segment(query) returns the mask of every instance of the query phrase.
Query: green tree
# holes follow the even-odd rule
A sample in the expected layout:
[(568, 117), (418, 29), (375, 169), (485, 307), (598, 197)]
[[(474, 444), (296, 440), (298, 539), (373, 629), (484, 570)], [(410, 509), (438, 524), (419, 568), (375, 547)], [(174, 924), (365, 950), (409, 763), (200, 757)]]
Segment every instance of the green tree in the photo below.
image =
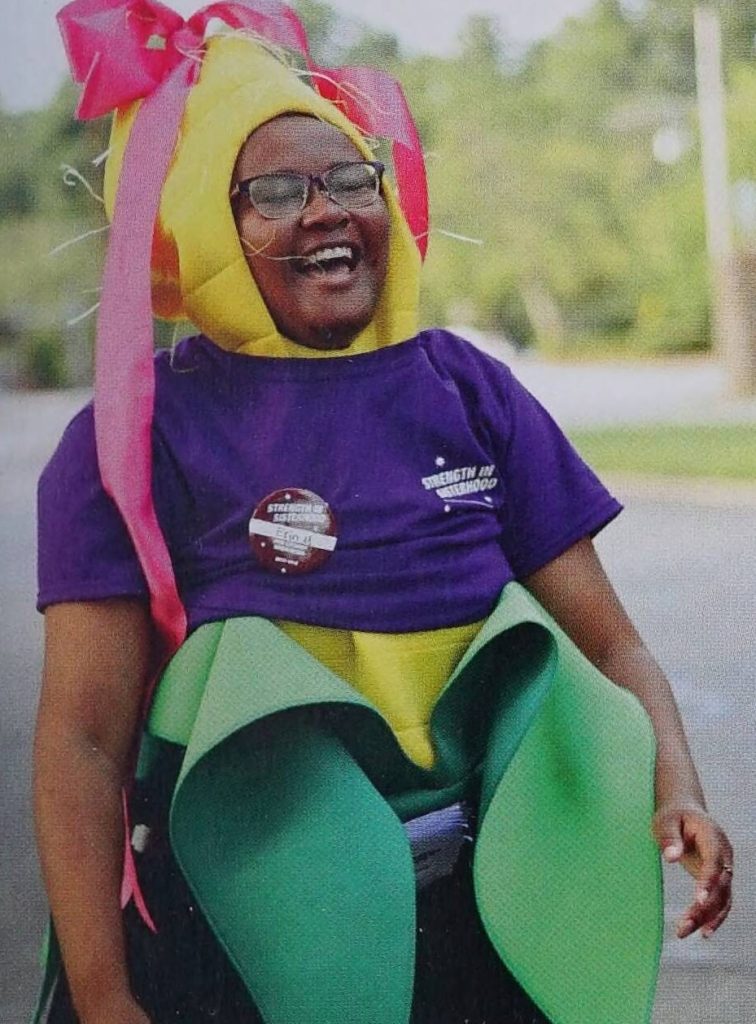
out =
[(318, 0), (296, 0), (293, 6), (305, 26), (308, 36), (309, 44), (314, 57), (319, 63), (328, 64), (334, 64), (338, 62), (340, 51), (336, 45), (338, 16), (329, 5)]
[(503, 56), (503, 48), (500, 28), (497, 20), (491, 16), (478, 14), (469, 16), (462, 29), (460, 37), (462, 58), (479, 69), (495, 69), (501, 64)]
[[(300, 0), (297, 6), (308, 27), (315, 59), (323, 64), (368, 63), (388, 69), (402, 81), (416, 119), (427, 158), (433, 228), (423, 296), (425, 322), (465, 321), (486, 330), (503, 331), (524, 343), (570, 352), (585, 350), (679, 351), (699, 349), (709, 343), (709, 309), (702, 192), (697, 144), (692, 16), (693, 0), (598, 0), (589, 10), (514, 60), (494, 18), (469, 17), (455, 57), (403, 54), (395, 36), (338, 14), (320, 0)], [(77, 89), (66, 83), (46, 110), (16, 117), (0, 110), (0, 132), (7, 154), (0, 177), (0, 202), (4, 202), (0, 244), (12, 256), (0, 286), (0, 312), (43, 325), (59, 324), (94, 302), (104, 235), (94, 237), (49, 260), (45, 254), (58, 243), (104, 224), (102, 208), (81, 185), (71, 190), (62, 183), (61, 163), (76, 167), (99, 192), (101, 173), (91, 162), (107, 146), (107, 120), (84, 124), (71, 119)], [(756, 18), (755, 0), (720, 0), (726, 65), (732, 175), (734, 180), (756, 182), (756, 64), (753, 47)], [(681, 148), (666, 165), (654, 157), (654, 140), (659, 130), (678, 133)], [(482, 246), (449, 237), (444, 232), (482, 240)]]
[(367, 27), (360, 30), (357, 40), (346, 48), (341, 56), (344, 64), (365, 64), (389, 70), (395, 68), (401, 57), (400, 47), (398, 37), (393, 33), (374, 29)]

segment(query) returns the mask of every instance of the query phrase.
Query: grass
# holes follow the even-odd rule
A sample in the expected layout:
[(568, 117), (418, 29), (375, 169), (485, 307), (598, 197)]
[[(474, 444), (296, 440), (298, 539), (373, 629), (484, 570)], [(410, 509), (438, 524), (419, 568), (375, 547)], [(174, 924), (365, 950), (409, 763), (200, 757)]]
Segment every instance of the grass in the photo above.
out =
[(705, 478), (756, 481), (756, 424), (681, 425), (668, 424), (572, 430), (570, 438), (587, 462), (599, 471), (674, 477)]

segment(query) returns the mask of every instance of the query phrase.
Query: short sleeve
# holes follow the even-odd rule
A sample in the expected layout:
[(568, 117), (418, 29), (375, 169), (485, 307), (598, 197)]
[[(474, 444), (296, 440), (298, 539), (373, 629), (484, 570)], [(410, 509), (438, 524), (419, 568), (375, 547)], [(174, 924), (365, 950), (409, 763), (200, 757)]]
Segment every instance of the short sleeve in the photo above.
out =
[(88, 405), (68, 426), (56, 450), (41, 476), (38, 488), (38, 608), (42, 610), (51, 604), (68, 601), (82, 601), (118, 597), (147, 598), (147, 588), (136, 554), (117, 508), (102, 487), (97, 461), (92, 407)]
[(500, 410), (507, 420), (500, 426), (506, 444), (501, 456), (504, 489), (503, 542), (505, 553), (516, 578), (526, 577), (557, 557), (582, 538), (595, 535), (621, 511), (622, 507), (583, 460), (549, 414), (508, 369), (502, 366), (505, 408)]

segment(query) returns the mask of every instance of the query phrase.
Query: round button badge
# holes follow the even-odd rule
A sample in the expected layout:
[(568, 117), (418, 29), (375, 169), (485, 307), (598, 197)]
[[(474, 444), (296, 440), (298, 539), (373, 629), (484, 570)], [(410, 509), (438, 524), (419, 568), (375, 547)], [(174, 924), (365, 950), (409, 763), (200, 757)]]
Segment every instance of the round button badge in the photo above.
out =
[(317, 569), (328, 560), (337, 543), (335, 519), (328, 503), (312, 491), (296, 488), (287, 488), (273, 491), (257, 505), (249, 521), (249, 536), (252, 549), (263, 568), (271, 572), (284, 575), (303, 574)]

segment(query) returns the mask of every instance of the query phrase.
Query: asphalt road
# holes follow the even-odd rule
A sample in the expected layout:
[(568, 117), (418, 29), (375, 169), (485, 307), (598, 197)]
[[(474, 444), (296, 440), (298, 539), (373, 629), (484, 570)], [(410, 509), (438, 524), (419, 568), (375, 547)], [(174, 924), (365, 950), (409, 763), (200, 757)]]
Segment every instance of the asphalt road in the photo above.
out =
[[(629, 508), (599, 539), (600, 552), (625, 603), (673, 681), (712, 808), (731, 833), (737, 856), (736, 906), (726, 928), (707, 943), (695, 937), (680, 943), (672, 937), (672, 922), (690, 897), (692, 888), (682, 870), (667, 870), (668, 933), (654, 1024), (750, 1024), (756, 1004), (756, 836), (756, 764), (754, 687), (756, 586), (756, 508), (736, 498), (710, 504), (676, 491), (654, 501), (619, 491)], [(45, 915), (31, 833), (29, 791), (30, 741), (41, 659), (41, 621), (34, 611), (34, 487), (37, 474), (81, 395), (0, 395), (0, 675), (0, 745), (3, 769), (0, 781), (0, 1024), (20, 1024), (28, 1019), (37, 977), (36, 955)]]

